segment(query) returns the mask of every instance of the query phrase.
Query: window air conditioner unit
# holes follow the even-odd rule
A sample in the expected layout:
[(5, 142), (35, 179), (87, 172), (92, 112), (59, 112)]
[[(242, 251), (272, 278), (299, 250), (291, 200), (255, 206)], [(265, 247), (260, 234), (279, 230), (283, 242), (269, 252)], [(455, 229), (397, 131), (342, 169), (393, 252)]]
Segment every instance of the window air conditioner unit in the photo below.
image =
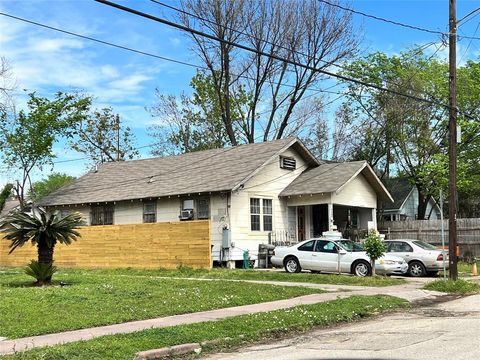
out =
[(194, 218), (193, 209), (188, 209), (186, 210), (181, 210), (179, 217), (179, 219), (183, 221), (184, 220), (192, 220)]

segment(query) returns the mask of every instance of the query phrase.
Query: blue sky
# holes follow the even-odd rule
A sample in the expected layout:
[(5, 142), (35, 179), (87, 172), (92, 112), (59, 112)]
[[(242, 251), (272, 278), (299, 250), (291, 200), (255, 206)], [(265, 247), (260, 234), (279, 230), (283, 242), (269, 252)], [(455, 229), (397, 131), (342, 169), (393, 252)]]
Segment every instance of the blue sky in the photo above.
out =
[[(154, 92), (157, 87), (163, 92), (177, 94), (183, 91), (189, 91), (189, 81), (195, 72), (193, 68), (128, 52), (20, 22), (0, 15), (0, 55), (9, 61), (18, 83), (17, 100), (20, 107), (24, 101), (23, 90), (36, 91), (39, 95), (50, 96), (57, 91), (80, 90), (95, 96), (95, 107), (112, 106), (116, 112), (120, 113), (124, 122), (135, 131), (138, 147), (153, 142), (146, 134), (146, 127), (157, 121), (144, 109), (154, 103)], [(139, 50), (195, 64), (199, 62), (189, 50), (189, 40), (181, 31), (135, 16), (89, 0), (11, 0), (0, 0), (0, 11), (5, 13)], [(360, 0), (351, 2), (354, 9), (377, 16), (434, 30), (446, 31), (448, 24), (448, 0), (431, 0), (427, 1), (409, 0), (398, 1), (384, 0)], [(376, 50), (394, 54), (414, 45), (435, 42), (437, 47), (442, 43), (437, 35), (409, 29), (354, 15), (355, 24), (364, 35), (360, 48), (363, 55)], [(54, 170), (80, 176), (87, 169), (83, 161), (64, 161), (77, 159), (83, 156), (58, 143), (55, 149), (60, 163), (55, 164)], [(480, 53), (480, 40), (460, 39), (458, 47), (458, 57), (461, 62), (477, 58)], [(173, 18), (173, 12), (147, 0), (117, 2), (157, 15)], [(459, 28), (459, 34), (480, 37), (479, 14)], [(460, 18), (480, 5), (476, 0), (458, 0), (456, 15)], [(15, 179), (15, 174), (3, 172), (0, 176), (0, 184)], [(35, 178), (44, 177), (51, 169), (35, 173)], [(178, 6), (178, 0), (165, 0), (169, 5)], [(442, 49), (439, 54), (447, 57), (447, 49)], [(426, 51), (435, 51), (435, 45)], [(147, 148), (142, 155), (148, 156)]]

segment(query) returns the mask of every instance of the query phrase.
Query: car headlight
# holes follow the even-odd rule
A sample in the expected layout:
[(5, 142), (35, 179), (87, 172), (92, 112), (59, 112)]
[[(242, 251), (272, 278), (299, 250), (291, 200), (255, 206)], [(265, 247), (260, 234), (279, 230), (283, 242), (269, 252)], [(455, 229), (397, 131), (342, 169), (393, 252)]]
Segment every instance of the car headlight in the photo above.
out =
[(389, 265), (394, 265), (395, 263), (395, 261), (391, 260), (386, 260), (382, 259), (381, 261), (380, 259), (380, 264)]

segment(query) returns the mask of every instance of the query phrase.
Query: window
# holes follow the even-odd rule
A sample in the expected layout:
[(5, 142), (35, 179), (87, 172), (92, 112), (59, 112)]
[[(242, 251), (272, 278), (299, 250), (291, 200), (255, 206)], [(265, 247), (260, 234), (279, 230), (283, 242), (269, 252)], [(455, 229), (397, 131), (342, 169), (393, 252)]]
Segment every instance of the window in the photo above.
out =
[(205, 198), (201, 199), (198, 199), (197, 202), (197, 219), (209, 219), (210, 216), (209, 211), (209, 199)]
[(114, 222), (114, 209), (113, 205), (101, 205), (99, 206), (95, 206), (91, 208), (90, 221), (91, 225), (112, 225)]
[(286, 157), (280, 156), (280, 167), (283, 169), (291, 170), (295, 170), (296, 168), (296, 162), (295, 158), (290, 157)]
[(143, 202), (143, 222), (146, 223), (155, 223), (156, 221), (156, 201), (151, 201), (147, 202)]
[(313, 240), (311, 240), (302, 245), (297, 249), (300, 251), (307, 251), (312, 252), (314, 248), (315, 241)]
[(254, 231), (260, 231), (260, 216), (261, 218), (260, 211), (260, 199), (256, 198), (251, 198), (250, 201), (251, 224), (251, 230)]
[(338, 248), (337, 247), (333, 242), (329, 241), (321, 240), (317, 240), (316, 246), (315, 247), (315, 251), (317, 252), (332, 253), (336, 253), (338, 252)]
[(387, 252), (413, 252), (413, 249), (408, 243), (396, 241), (392, 241), (387, 243)]
[(210, 198), (198, 198), (196, 199), (188, 199), (182, 200), (181, 210), (185, 211), (186, 210), (191, 210), (192, 214), (190, 219), (210, 219), (210, 213), (209, 209), (210, 203)]
[(270, 199), (264, 199), (262, 200), (263, 204), (263, 230), (266, 231), (272, 231), (273, 226), (272, 217), (273, 212), (272, 211), (272, 200)]
[(273, 231), (273, 203), (272, 199), (250, 198), (250, 213), (251, 231)]
[(62, 219), (71, 214), (72, 214), (72, 211), (68, 209), (63, 209), (59, 211), (59, 215), (61, 219)]

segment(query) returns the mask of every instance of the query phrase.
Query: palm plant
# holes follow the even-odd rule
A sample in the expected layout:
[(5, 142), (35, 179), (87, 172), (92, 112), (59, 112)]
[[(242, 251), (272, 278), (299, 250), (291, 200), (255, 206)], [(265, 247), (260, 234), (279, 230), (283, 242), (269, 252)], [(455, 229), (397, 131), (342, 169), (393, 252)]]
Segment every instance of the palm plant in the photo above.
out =
[[(2, 220), (0, 226), (5, 225), (8, 227), (3, 230), (4, 238), (11, 241), (9, 253), (29, 242), (37, 246), (38, 260), (39, 264), (51, 265), (53, 261), (54, 246), (58, 243), (69, 245), (82, 235), (75, 229), (84, 224), (84, 221), (79, 213), (73, 213), (61, 218), (58, 212), (52, 214), (48, 214), (42, 210), (37, 210), (38, 214), (31, 214), (20, 212), (9, 215)], [(50, 284), (51, 280), (51, 275), (45, 282)]]

